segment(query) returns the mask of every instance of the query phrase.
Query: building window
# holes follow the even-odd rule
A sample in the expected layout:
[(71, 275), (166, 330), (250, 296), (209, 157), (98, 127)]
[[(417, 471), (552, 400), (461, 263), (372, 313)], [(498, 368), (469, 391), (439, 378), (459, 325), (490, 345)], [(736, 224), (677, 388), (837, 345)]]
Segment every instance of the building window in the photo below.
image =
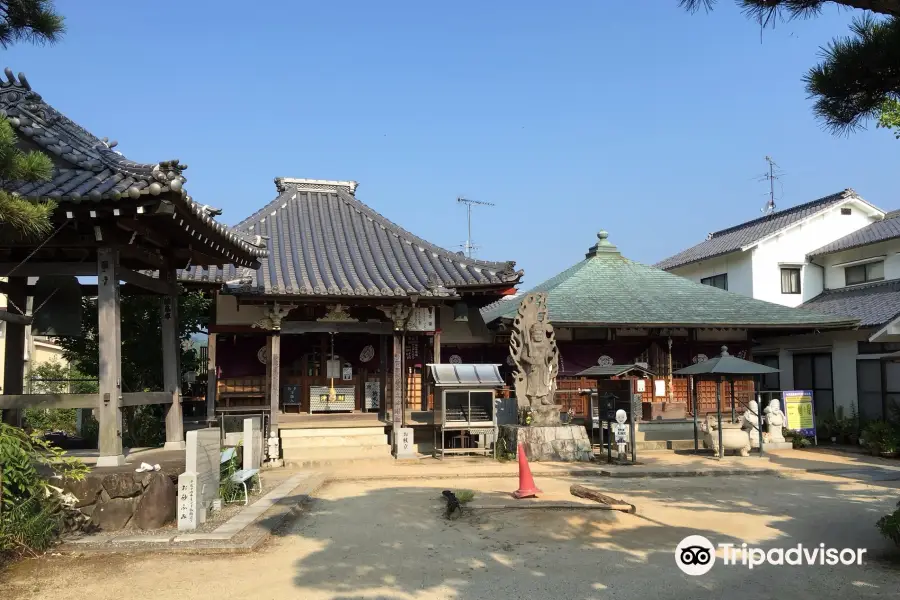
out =
[(852, 285), (875, 281), (880, 281), (884, 279), (884, 261), (879, 261), (864, 264), (845, 267), (845, 285)]
[(728, 282), (727, 273), (700, 279), (701, 284), (710, 286), (718, 288), (724, 290), (728, 290)]
[[(832, 368), (832, 354), (795, 354), (793, 362), (794, 372), (794, 390), (811, 390), (813, 394), (814, 417), (818, 418), (834, 414), (834, 398)], [(781, 410), (785, 410), (784, 405)]]
[(801, 268), (781, 268), (781, 292), (784, 294), (801, 294)]

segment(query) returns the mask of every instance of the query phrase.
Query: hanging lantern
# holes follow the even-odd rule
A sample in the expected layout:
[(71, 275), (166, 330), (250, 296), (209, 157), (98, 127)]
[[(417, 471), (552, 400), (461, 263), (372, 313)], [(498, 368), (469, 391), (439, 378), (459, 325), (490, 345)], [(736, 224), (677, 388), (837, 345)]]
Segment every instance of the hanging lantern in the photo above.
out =
[(462, 302), (457, 302), (454, 306), (454, 322), (468, 322), (468, 307), (466, 303)]
[(32, 334), (41, 336), (82, 337), (81, 323), (82, 319), (82, 297), (80, 284), (75, 276), (44, 276), (39, 278), (35, 286), (32, 308), (33, 313)]

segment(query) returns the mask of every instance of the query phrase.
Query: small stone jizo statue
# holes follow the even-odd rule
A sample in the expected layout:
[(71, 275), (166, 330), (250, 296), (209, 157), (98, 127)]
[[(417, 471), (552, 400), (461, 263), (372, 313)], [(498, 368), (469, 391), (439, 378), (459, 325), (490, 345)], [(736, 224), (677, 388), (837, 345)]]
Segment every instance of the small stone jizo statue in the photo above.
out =
[(751, 448), (759, 448), (759, 408), (756, 400), (750, 400), (747, 410), (744, 411), (741, 421), (742, 429), (749, 431)]

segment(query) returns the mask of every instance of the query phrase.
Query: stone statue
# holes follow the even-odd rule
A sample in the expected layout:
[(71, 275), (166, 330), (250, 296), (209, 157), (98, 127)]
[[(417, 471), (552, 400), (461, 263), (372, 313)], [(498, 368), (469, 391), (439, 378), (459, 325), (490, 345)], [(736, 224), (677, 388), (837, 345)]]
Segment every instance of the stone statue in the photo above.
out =
[(783, 435), (783, 428), (786, 422), (786, 418), (780, 407), (779, 400), (773, 398), (765, 409), (764, 412), (767, 425), (768, 441), (772, 443), (784, 443), (785, 439)]
[(531, 410), (532, 416), (531, 424), (540, 426), (559, 425), (559, 408), (555, 403), (556, 380), (558, 369), (559, 355), (553, 328), (549, 321), (546, 293), (529, 294), (522, 300), (513, 324), (513, 332), (510, 339), (510, 354), (517, 368), (515, 375), (515, 389), (520, 408), (527, 408)]
[(755, 449), (759, 447), (759, 408), (756, 400), (751, 400), (748, 404), (748, 409), (744, 411), (741, 421), (742, 428), (749, 431), (751, 447)]

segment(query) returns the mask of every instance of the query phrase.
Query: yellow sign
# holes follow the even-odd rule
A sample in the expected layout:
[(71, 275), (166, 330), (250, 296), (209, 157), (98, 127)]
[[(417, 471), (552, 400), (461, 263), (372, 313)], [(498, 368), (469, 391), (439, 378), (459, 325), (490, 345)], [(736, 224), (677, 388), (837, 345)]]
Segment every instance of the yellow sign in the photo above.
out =
[(785, 410), (787, 421), (786, 425), (787, 429), (797, 431), (808, 431), (812, 432), (815, 428), (812, 393), (808, 391), (792, 391), (784, 393)]

